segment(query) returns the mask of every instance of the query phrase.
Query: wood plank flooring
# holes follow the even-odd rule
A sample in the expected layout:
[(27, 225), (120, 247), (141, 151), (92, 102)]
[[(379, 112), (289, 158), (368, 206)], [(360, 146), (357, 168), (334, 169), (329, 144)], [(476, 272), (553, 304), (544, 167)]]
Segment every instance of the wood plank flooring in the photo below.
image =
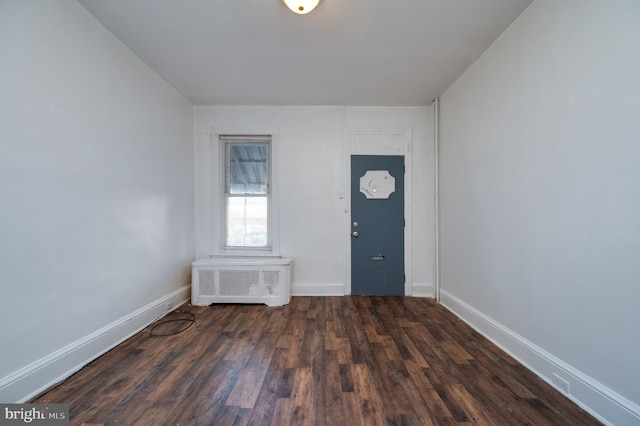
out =
[[(128, 425), (330, 425), (597, 425), (597, 421), (431, 299), (399, 297), (294, 297), (288, 306), (275, 308), (258, 305), (216, 305), (209, 307), (183, 306), (180, 310), (194, 313), (196, 322), (182, 333), (162, 337), (150, 336), (149, 327), (91, 363), (59, 385), (39, 396), (33, 402), (70, 403), (71, 424)], [(176, 331), (188, 323), (173, 322), (160, 325), (155, 331)], [(172, 313), (167, 318), (189, 317), (184, 314)]]

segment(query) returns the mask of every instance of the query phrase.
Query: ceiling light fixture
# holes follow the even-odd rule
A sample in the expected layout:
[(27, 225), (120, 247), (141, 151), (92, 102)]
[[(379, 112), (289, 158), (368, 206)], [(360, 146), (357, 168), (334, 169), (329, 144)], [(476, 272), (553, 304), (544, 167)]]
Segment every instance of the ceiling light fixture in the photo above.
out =
[(312, 11), (318, 4), (321, 0), (283, 0), (284, 2), (290, 10), (297, 14), (306, 14)]

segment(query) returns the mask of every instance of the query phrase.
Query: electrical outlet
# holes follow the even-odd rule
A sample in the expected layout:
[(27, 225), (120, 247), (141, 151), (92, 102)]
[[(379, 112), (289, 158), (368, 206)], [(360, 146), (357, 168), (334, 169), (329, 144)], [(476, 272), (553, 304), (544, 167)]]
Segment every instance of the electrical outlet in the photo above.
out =
[(552, 381), (555, 386), (561, 391), (566, 394), (570, 393), (569, 392), (569, 382), (554, 373), (552, 373)]

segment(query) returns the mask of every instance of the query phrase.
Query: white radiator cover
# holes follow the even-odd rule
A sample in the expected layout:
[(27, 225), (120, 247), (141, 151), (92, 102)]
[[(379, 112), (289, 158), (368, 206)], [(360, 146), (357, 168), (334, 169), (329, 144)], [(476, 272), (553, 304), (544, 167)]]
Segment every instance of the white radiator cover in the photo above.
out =
[(263, 303), (270, 306), (281, 306), (289, 303), (291, 291), (291, 259), (270, 257), (260, 258), (240, 258), (213, 257), (198, 260), (192, 263), (192, 304), (201, 306), (213, 303)]

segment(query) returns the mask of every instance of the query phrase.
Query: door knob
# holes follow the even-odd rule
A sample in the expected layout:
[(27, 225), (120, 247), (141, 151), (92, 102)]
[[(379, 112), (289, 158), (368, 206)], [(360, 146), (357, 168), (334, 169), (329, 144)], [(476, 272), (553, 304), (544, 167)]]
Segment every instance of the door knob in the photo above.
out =
[(358, 237), (358, 235), (359, 235), (357, 231), (354, 231), (352, 234), (353, 237)]

